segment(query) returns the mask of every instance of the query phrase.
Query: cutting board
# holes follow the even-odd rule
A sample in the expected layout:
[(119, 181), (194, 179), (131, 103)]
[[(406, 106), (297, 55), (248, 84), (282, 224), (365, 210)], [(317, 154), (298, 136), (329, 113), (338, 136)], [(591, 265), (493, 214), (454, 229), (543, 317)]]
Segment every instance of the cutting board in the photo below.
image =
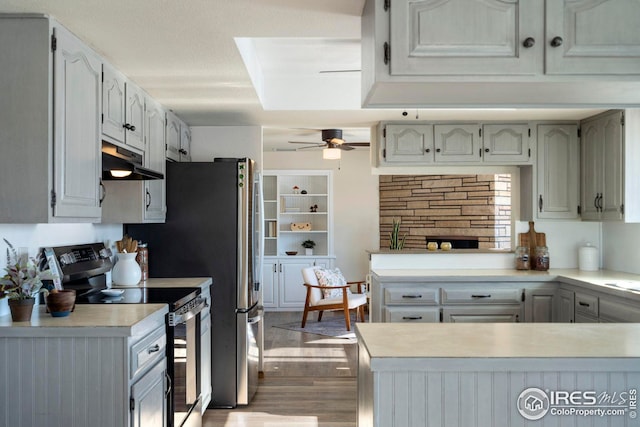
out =
[(529, 230), (525, 233), (519, 233), (519, 246), (529, 247), (529, 252), (530, 268), (533, 269), (535, 268), (534, 262), (535, 258), (535, 248), (538, 246), (546, 246), (546, 233), (539, 233), (535, 231), (534, 222), (529, 220)]

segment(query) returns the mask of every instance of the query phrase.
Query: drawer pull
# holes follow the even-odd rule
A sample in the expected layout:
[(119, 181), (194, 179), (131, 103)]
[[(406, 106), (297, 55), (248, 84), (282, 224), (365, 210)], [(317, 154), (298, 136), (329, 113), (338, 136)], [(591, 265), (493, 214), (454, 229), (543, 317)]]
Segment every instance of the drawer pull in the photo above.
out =
[(487, 295), (471, 295), (472, 298), (489, 298), (492, 296), (489, 294)]
[(589, 307), (591, 306), (589, 305), (591, 304), (580, 301), (579, 304), (580, 306)]
[(160, 350), (160, 346), (157, 344), (148, 349), (148, 354), (154, 353), (159, 351)]
[(422, 316), (403, 316), (402, 320), (422, 320)]
[(402, 295), (402, 298), (413, 299), (422, 298), (422, 295), (418, 295), (420, 294), (416, 295)]

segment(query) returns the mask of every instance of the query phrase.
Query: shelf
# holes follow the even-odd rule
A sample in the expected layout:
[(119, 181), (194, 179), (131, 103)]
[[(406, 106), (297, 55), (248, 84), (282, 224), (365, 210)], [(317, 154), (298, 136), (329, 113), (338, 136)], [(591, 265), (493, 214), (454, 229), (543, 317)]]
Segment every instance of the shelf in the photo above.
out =
[(304, 230), (298, 231), (284, 230), (280, 230), (280, 233), (283, 234), (298, 234), (317, 233), (327, 233), (327, 230)]
[(280, 194), (280, 196), (285, 197), (326, 197), (329, 195), (327, 194)]

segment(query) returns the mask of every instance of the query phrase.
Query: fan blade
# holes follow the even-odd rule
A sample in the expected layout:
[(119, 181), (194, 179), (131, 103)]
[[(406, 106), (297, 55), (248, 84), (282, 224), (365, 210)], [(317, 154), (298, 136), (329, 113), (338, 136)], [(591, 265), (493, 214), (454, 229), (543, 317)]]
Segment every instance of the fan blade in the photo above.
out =
[(352, 147), (346, 144), (336, 144), (335, 147), (336, 148), (347, 151), (354, 150), (354, 147)]
[(301, 141), (288, 141), (289, 143), (300, 144), (307, 144), (317, 146), (323, 146), (326, 144), (322, 143), (320, 143)]
[(355, 147), (366, 147), (370, 146), (370, 143), (368, 142), (351, 142), (343, 144), (344, 145)]
[(319, 145), (305, 146), (301, 147), (296, 149), (296, 150), (313, 149), (318, 148), (322, 148), (326, 146), (323, 144), (317, 144)]

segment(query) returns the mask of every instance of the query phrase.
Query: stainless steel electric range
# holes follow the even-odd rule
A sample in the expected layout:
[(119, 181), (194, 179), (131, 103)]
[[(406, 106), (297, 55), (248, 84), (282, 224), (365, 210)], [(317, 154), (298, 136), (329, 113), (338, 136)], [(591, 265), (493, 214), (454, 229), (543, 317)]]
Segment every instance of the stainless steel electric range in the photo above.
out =
[(76, 304), (127, 304), (166, 303), (170, 307), (166, 318), (167, 346), (167, 373), (169, 381), (167, 387), (167, 427), (200, 427), (202, 408), (200, 363), (198, 359), (201, 349), (200, 339), (201, 333), (201, 324), (200, 313), (207, 305), (206, 300), (200, 297), (200, 288), (149, 288), (143, 287), (123, 288), (120, 295), (110, 296), (101, 291), (107, 289), (106, 273), (112, 269), (111, 251), (100, 243), (45, 248), (50, 267), (57, 268), (62, 278), (62, 286), (66, 289), (76, 289)]

